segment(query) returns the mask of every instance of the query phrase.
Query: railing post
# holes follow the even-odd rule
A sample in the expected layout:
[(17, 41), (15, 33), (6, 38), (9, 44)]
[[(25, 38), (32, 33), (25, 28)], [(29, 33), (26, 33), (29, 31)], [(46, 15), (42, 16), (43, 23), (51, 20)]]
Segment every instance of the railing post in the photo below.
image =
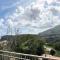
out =
[(2, 60), (4, 60), (4, 57), (2, 53)]
[(38, 60), (43, 60), (43, 58), (41, 57), (39, 57)]
[(24, 59), (25, 60), (26, 60), (26, 54)]

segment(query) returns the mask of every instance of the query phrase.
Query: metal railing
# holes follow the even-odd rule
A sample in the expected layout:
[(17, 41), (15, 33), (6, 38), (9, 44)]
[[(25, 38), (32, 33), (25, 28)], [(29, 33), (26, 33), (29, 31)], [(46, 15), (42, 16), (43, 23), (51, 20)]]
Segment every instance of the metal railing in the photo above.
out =
[(43, 57), (41, 56), (33, 55), (20, 53), (12, 52), (0, 50), (0, 60), (43, 60)]

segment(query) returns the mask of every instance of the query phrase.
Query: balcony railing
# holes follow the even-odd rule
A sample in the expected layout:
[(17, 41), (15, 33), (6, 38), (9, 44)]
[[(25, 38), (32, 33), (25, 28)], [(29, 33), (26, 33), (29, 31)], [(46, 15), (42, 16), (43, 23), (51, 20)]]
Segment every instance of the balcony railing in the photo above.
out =
[(20, 53), (12, 52), (0, 50), (0, 60), (43, 60), (43, 57), (41, 56), (33, 55)]

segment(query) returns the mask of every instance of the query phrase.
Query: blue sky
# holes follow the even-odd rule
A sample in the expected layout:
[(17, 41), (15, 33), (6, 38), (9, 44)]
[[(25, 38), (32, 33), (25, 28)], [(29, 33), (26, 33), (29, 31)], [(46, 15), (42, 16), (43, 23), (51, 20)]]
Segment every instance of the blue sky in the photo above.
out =
[[(16, 9), (17, 5), (24, 6), (31, 3), (32, 2), (32, 0), (27, 1), (27, 0), (0, 0), (0, 17), (2, 17), (8, 13), (10, 13), (13, 12)], [(12, 11), (12, 10), (14, 10)]]
[[(17, 34), (17, 32), (20, 34), (37, 34), (51, 28), (55, 26), (60, 24), (60, 0), (49, 0), (51, 1), (47, 0), (0, 0), (0, 37), (1, 35), (12, 34)], [(53, 25), (52, 23), (53, 21)]]

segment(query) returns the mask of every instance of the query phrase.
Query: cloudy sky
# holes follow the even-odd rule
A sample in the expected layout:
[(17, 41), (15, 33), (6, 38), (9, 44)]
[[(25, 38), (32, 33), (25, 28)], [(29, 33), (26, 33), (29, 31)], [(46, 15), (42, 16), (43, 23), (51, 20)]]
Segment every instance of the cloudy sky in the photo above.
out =
[(60, 24), (60, 0), (0, 0), (0, 37), (1, 35), (12, 34), (37, 34), (51, 28), (55, 26)]

